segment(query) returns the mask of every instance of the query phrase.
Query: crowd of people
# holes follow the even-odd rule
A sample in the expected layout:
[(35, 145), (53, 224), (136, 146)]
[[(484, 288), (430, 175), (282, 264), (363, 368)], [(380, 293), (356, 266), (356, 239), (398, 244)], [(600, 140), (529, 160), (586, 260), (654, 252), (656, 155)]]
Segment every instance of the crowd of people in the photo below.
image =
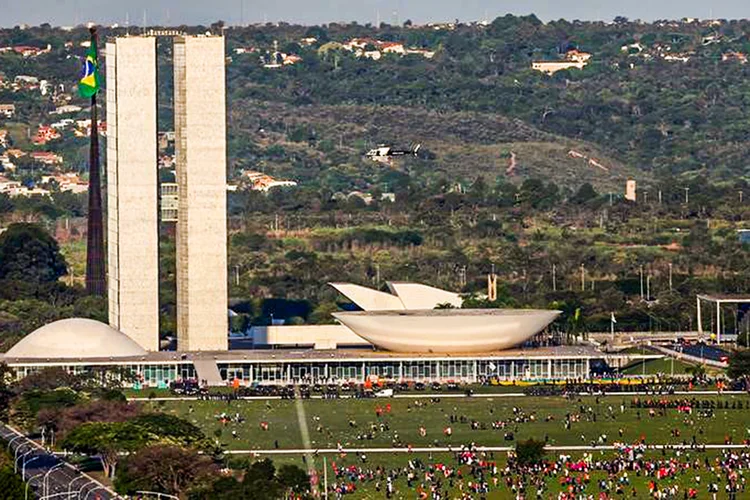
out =
[(460, 499), (464, 500), (485, 499), (490, 492), (501, 492), (503, 498), (522, 500), (542, 499), (573, 500), (601, 500), (617, 498), (686, 500), (700, 498), (737, 500), (749, 493), (744, 475), (750, 468), (750, 452), (723, 451), (712, 457), (700, 451), (679, 452), (670, 457), (650, 457), (646, 445), (624, 446), (611, 458), (596, 458), (593, 453), (584, 453), (578, 458), (562, 454), (553, 459), (544, 460), (534, 465), (520, 466), (512, 453), (498, 460), (492, 452), (480, 452), (471, 444), (453, 452), (448, 460), (410, 458), (404, 466), (388, 468), (380, 466), (368, 467), (366, 463), (348, 464), (349, 458), (343, 453), (332, 465), (334, 476), (329, 486), (330, 495), (341, 500), (347, 495), (367, 491), (368, 497), (393, 498), (400, 492), (408, 491), (408, 496), (426, 500)]

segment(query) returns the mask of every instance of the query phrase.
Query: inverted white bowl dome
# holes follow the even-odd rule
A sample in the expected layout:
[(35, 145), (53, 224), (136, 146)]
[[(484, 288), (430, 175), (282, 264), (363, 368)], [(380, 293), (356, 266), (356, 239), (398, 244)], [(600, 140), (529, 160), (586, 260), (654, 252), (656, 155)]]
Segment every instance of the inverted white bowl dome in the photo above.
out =
[(101, 322), (89, 319), (76, 318), (61, 320), (42, 326), (25, 337), (10, 349), (5, 355), (5, 359), (12, 358), (37, 359), (46, 358), (91, 358), (114, 357), (130, 357), (146, 355), (146, 351), (142, 347), (129, 337), (115, 329)]
[(555, 310), (506, 309), (434, 309), (428, 310), (373, 311), (355, 312), (337, 312), (332, 315), (356, 334), (379, 348), (395, 352), (472, 353), (496, 351), (510, 348), (518, 345), (541, 331), (561, 313)]

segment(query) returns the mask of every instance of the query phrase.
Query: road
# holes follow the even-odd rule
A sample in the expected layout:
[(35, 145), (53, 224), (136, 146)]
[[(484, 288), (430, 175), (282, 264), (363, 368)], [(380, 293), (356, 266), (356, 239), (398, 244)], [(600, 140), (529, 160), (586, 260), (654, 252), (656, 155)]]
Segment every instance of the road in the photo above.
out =
[(15, 459), (19, 473), (27, 483), (30, 495), (46, 499), (83, 500), (106, 500), (122, 498), (101, 483), (85, 473), (79, 471), (72, 465), (46, 450), (37, 443), (27, 438), (17, 430), (7, 425), (0, 423), (0, 437), (8, 443), (8, 451)]

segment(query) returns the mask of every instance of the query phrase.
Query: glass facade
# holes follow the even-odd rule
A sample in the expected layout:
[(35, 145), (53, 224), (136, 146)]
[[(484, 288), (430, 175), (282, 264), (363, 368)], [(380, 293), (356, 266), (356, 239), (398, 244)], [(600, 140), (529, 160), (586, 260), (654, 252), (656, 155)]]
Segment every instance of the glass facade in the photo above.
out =
[[(365, 359), (333, 359), (326, 361), (293, 360), (216, 362), (222, 379), (228, 382), (237, 379), (244, 385), (254, 384), (331, 383), (362, 382), (371, 377), (396, 381), (447, 382), (480, 382), (488, 379), (509, 380), (541, 380), (586, 378), (589, 373), (589, 360), (585, 358), (506, 359), (502, 358), (453, 359), (437, 358), (371, 360)], [(96, 372), (122, 378), (127, 385), (132, 378), (136, 381), (133, 385), (145, 387), (166, 387), (172, 381), (184, 379), (197, 379), (197, 374), (191, 361), (175, 362), (88, 366), (78, 364), (61, 367), (72, 373)], [(40, 369), (46, 365), (10, 366), (15, 369), (17, 378), (21, 378)]]

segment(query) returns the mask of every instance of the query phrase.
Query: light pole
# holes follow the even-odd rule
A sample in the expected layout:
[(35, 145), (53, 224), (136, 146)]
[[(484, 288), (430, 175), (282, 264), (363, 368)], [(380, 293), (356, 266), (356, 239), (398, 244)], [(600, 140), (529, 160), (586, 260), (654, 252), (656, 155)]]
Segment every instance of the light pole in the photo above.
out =
[(22, 468), (22, 479), (26, 478), (25, 477), (25, 469), (28, 464), (42, 457), (41, 455), (36, 455), (32, 457), (27, 461), (23, 461)]
[(555, 292), (557, 291), (556, 282), (556, 265), (554, 262), (552, 265), (552, 279), (553, 291)]
[[(14, 458), (14, 470), (17, 474), (18, 470), (18, 464), (19, 458), (22, 462), (25, 456), (35, 451), (34, 450), (33, 448), (25, 453), (24, 453), (19, 456), (16, 453), (16, 458)], [(18, 450), (19, 449), (15, 450), (18, 451)]]
[(673, 289), (673, 264), (671, 263), (668, 264), (669, 274), (669, 285), (670, 293)]
[[(82, 492), (88, 485), (92, 483), (96, 483), (96, 481), (92, 479), (88, 479), (90, 480), (88, 481), (81, 486), (77, 492), (76, 497), (80, 499)], [(87, 476), (83, 476), (84, 478)]]
[(105, 487), (100, 485), (91, 490), (89, 490), (84, 498), (84, 500), (87, 500), (90, 494), (95, 491), (99, 489), (106, 489)]
[[(72, 488), (74, 483), (79, 479), (89, 479), (85, 476), (81, 475), (82, 476), (77, 476), (70, 481), (69, 485), (67, 499), (68, 497), (69, 499), (72, 494)], [(85, 486), (89, 482), (91, 481), (86, 481), (88, 482), (83, 485)]]
[(584, 264), (581, 264), (581, 291), (585, 291), (585, 268)]
[(27, 481), (26, 480), (25, 493), (25, 497), (24, 495), (25, 500), (28, 500), (28, 492), (32, 481), (36, 478), (46, 473), (42, 472), (32, 477)]
[(643, 265), (640, 265), (639, 271), (640, 279), (640, 295), (642, 301), (644, 298), (644, 292), (643, 273)]
[(49, 495), (49, 488), (48, 483), (49, 475), (55, 470), (63, 466), (65, 462), (60, 462), (49, 469), (46, 473), (43, 479), (43, 489), (42, 487), (43, 496), (45, 496)]
[(158, 498), (167, 498), (175, 500), (179, 500), (179, 497), (176, 496), (163, 493), (148, 491), (136, 491), (137, 494), (155, 495)]
[(23, 438), (24, 436), (19, 434), (19, 435), (16, 436), (10, 439), (8, 443), (8, 450), (9, 452), (12, 444), (16, 439)]

